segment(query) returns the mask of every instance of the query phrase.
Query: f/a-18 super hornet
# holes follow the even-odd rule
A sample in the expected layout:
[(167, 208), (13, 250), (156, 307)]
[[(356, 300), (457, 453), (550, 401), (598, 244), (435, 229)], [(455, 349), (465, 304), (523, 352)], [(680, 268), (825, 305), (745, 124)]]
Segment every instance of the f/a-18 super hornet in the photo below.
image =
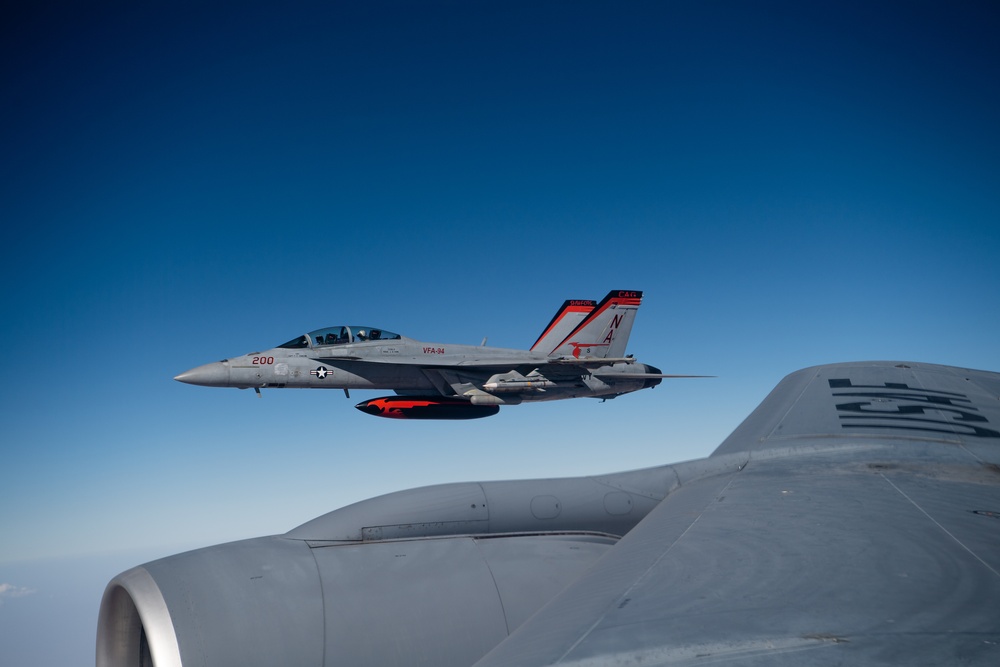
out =
[(467, 345), (422, 342), (379, 328), (364, 326), (332, 326), (307, 333), (274, 348), (204, 365), (175, 376), (176, 380), (194, 385), (261, 389), (266, 388), (316, 388), (351, 389), (394, 390), (397, 395), (366, 400), (356, 405), (359, 410), (376, 416), (405, 419), (473, 419), (497, 414), (500, 406), (535, 401), (585, 397), (606, 399), (658, 385), (663, 378), (687, 376), (666, 375), (624, 353), (642, 295), (640, 290), (612, 290), (600, 303), (590, 300), (566, 300), (529, 350), (507, 349)]

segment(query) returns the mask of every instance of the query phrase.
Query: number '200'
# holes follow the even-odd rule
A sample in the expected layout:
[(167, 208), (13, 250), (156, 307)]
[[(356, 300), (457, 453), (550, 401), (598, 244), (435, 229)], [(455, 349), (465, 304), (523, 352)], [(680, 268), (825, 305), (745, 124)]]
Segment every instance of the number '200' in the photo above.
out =
[(263, 356), (259, 357), (253, 357), (252, 364), (255, 365), (269, 365), (274, 363), (274, 357), (268, 357)]

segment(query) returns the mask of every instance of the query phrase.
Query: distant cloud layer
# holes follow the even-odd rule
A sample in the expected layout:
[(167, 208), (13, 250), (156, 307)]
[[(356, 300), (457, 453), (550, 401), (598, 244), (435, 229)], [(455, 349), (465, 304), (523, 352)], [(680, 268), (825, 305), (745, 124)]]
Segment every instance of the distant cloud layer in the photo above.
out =
[(32, 594), (35, 592), (34, 590), (17, 586), (7, 583), (0, 583), (0, 605), (2, 605), (6, 599), (22, 597)]

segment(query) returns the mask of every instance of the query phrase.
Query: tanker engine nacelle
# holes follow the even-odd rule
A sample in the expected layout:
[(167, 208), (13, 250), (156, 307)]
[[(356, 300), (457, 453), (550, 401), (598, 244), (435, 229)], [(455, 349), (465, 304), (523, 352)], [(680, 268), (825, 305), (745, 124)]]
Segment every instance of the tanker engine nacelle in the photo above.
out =
[(98, 618), (97, 667), (335, 666), (472, 665), (598, 559), (655, 506), (678, 476), (655, 469), (605, 477), (439, 485), (386, 495), (337, 510), (281, 535), (223, 544), (154, 561), (119, 574), (107, 585)]

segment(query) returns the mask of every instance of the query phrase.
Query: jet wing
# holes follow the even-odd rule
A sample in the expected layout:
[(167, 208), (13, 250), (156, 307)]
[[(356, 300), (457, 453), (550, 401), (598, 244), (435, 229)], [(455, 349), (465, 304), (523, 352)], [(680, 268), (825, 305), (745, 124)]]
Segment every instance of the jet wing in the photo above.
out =
[(479, 661), (476, 667), (564, 665), (631, 665), (1000, 664), (1000, 374), (930, 365), (875, 362), (814, 367), (789, 375), (703, 465), (705, 474), (684, 481), (584, 574)]

